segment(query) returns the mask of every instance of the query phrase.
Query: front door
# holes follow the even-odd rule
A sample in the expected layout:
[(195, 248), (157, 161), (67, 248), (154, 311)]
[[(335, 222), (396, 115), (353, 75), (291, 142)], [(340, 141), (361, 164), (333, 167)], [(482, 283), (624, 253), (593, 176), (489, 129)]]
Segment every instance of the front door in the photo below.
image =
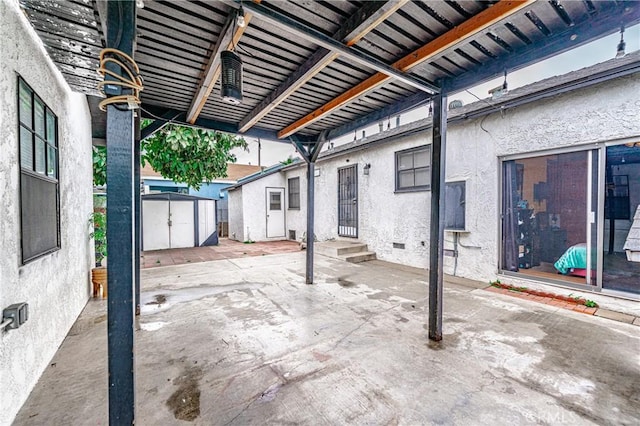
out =
[(338, 169), (338, 235), (341, 236), (358, 238), (358, 209), (357, 198), (358, 194), (357, 175), (357, 165), (354, 165)]
[(266, 188), (266, 210), (267, 214), (266, 221), (266, 234), (267, 238), (281, 237), (285, 237), (285, 222), (283, 204), (284, 206), (284, 188)]

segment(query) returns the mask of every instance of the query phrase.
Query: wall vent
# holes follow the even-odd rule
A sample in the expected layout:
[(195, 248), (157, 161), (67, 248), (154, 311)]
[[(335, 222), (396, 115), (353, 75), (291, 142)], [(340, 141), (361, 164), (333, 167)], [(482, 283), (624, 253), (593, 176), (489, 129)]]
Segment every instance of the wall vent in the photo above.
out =
[(405, 249), (405, 244), (403, 243), (395, 243), (394, 241), (393, 246), (393, 248), (400, 249)]

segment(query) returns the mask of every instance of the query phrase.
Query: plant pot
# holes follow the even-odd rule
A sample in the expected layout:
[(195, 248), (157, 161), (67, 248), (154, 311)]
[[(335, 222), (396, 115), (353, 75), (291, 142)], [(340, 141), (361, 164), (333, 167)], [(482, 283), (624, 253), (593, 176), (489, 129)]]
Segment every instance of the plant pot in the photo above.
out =
[(97, 267), (92, 269), (91, 274), (91, 280), (93, 284), (93, 297), (107, 298), (107, 267)]

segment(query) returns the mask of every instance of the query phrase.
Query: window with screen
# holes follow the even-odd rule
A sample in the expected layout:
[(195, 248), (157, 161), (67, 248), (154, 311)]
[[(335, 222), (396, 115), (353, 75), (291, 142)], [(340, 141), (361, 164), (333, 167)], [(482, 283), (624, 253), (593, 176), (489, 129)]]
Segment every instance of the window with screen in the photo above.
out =
[(55, 115), (22, 78), (18, 78), (19, 132), (20, 183), (21, 231), (21, 251), (23, 264), (60, 248), (59, 217), (58, 149), (57, 119)]
[(282, 210), (281, 209), (281, 194), (278, 192), (270, 192), (270, 205), (269, 210), (274, 211)]
[(396, 167), (396, 192), (422, 190), (426, 190), (430, 189), (430, 146), (424, 146), (401, 151), (395, 153)]
[(297, 177), (288, 179), (288, 209), (300, 209), (300, 181), (299, 177)]

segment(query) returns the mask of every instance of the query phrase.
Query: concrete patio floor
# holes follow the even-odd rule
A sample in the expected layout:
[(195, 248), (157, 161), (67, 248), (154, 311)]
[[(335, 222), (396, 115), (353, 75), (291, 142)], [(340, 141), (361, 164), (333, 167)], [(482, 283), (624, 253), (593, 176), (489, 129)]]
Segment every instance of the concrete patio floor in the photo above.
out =
[[(142, 273), (142, 310), (136, 333), (137, 425), (201, 424), (206, 425), (285, 424), (402, 424), (477, 425), (496, 424), (640, 424), (640, 327), (486, 291), (464, 280), (446, 283), (444, 295), (444, 340), (440, 344), (428, 341), (426, 328), (426, 283), (423, 271), (378, 261), (354, 264), (316, 255), (316, 285), (304, 285), (304, 252), (300, 252), (145, 269)], [(16, 419), (15, 424), (107, 424), (106, 301), (93, 300), (86, 307)]]
[(299, 242), (289, 240), (245, 243), (220, 237), (218, 245), (212, 246), (195, 247), (172, 249), (146, 251), (141, 253), (141, 269), (148, 268), (218, 260), (257, 256), (263, 256), (273, 254), (295, 252), (302, 250)]

